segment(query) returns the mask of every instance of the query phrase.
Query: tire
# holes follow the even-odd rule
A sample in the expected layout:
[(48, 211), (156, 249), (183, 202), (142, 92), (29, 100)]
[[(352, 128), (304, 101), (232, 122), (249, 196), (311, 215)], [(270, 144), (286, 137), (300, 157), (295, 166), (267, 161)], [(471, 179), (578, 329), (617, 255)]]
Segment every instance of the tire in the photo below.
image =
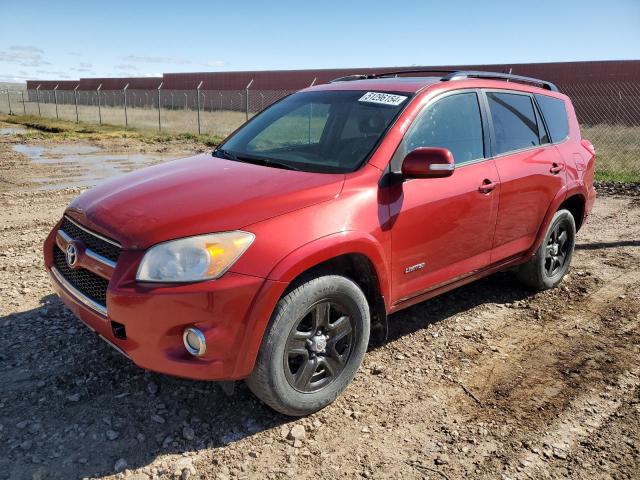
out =
[(562, 280), (569, 269), (575, 245), (576, 228), (574, 218), (568, 210), (563, 209), (556, 212), (548, 228), (542, 243), (532, 258), (526, 263), (519, 267), (517, 274), (518, 279), (526, 285), (541, 290), (555, 288)]
[(362, 361), (368, 345), (370, 326), (369, 306), (361, 289), (352, 280), (336, 275), (327, 275), (313, 278), (298, 286), (281, 298), (275, 309), (268, 327), (253, 371), (246, 382), (253, 393), (272, 409), (289, 416), (303, 416), (318, 411), (333, 402), (351, 382)]

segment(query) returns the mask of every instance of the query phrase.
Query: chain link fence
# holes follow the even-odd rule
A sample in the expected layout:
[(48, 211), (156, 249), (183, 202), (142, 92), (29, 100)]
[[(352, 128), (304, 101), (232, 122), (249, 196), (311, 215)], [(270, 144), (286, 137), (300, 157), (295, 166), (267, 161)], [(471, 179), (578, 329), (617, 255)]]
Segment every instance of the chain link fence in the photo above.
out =
[(73, 90), (40, 90), (0, 91), (0, 112), (18, 115), (29, 115), (98, 124), (105, 124), (149, 130), (157, 130), (175, 133), (196, 133), (226, 136), (258, 112), (294, 91), (287, 90), (173, 90), (165, 89), (143, 90), (126, 89), (89, 91)]
[[(159, 88), (152, 90), (99, 90), (93, 91), (29, 90), (0, 92), (0, 112), (20, 115), (24, 114), (75, 121), (106, 124), (179, 133), (197, 133), (226, 136), (256, 113), (292, 92), (285, 90), (172, 90)], [(562, 85), (560, 90), (572, 99), (581, 127), (583, 137), (588, 139), (596, 146), (598, 179), (604, 180), (640, 182), (640, 83), (613, 83), (604, 85), (592, 84), (574, 84)]]
[(566, 85), (560, 90), (571, 98), (581, 127), (582, 136), (592, 142), (597, 151), (596, 170), (600, 180), (640, 182), (640, 83), (619, 83), (610, 85), (587, 84)]

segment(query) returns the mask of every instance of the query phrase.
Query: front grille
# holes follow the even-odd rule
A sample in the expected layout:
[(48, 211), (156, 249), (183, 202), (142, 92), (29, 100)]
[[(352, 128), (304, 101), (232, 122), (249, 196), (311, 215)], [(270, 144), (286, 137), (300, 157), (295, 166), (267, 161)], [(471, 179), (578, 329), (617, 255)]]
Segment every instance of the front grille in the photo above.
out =
[(106, 296), (107, 288), (109, 281), (88, 270), (81, 268), (73, 269), (68, 266), (64, 252), (56, 245), (53, 246), (53, 263), (55, 267), (64, 278), (80, 292), (87, 297), (102, 306), (106, 307)]
[(81, 241), (85, 246), (100, 255), (116, 263), (120, 254), (121, 248), (98, 237), (80, 228), (64, 216), (60, 229), (73, 239)]

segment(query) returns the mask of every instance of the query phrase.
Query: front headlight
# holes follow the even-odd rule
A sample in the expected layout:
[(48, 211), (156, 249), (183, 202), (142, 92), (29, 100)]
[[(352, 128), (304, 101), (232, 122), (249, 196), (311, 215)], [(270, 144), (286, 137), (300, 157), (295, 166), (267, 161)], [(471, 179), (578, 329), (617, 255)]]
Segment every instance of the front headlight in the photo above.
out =
[(156, 245), (147, 251), (138, 269), (136, 277), (138, 281), (159, 282), (192, 282), (218, 278), (224, 274), (246, 250), (256, 237), (251, 233), (240, 231), (232, 231), (191, 237), (170, 241)]

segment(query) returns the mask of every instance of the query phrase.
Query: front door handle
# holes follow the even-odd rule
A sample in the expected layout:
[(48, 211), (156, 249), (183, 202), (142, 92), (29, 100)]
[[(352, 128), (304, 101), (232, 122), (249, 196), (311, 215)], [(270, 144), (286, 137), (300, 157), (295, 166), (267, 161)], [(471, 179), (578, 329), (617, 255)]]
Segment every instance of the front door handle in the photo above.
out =
[(498, 184), (489, 179), (485, 179), (478, 189), (480, 193), (488, 194), (496, 188)]
[(550, 167), (550, 171), (552, 174), (556, 174), (560, 173), (564, 168), (564, 166), (563, 164), (559, 164), (554, 162), (552, 165), (551, 169)]

